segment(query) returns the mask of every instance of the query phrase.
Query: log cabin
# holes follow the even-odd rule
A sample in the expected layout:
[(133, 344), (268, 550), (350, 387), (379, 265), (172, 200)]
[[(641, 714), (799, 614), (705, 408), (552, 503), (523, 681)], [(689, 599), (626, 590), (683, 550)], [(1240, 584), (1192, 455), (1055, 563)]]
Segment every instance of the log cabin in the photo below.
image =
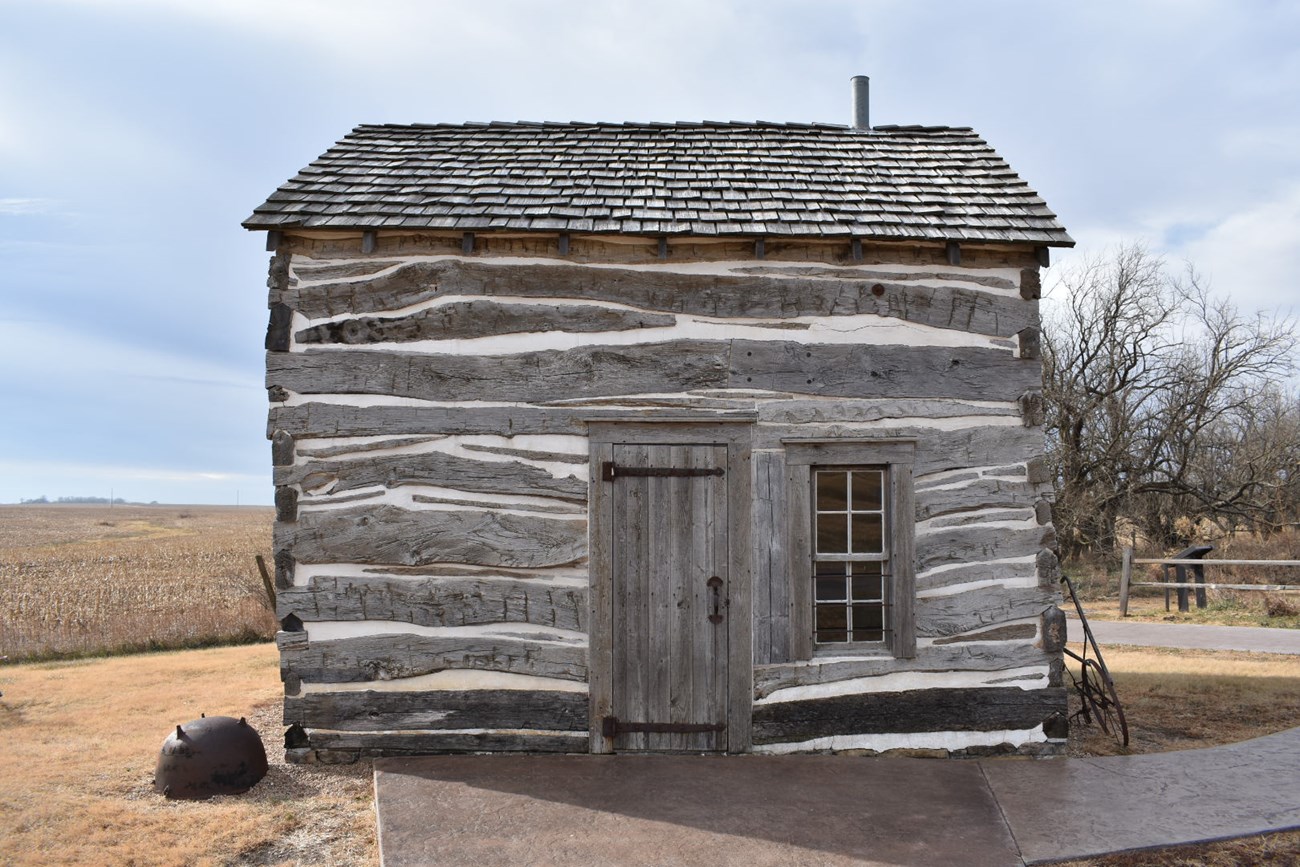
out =
[(1063, 628), (1044, 445), (1039, 338), (1040, 273), (1052, 248), (1074, 244), (1042, 199), (969, 127), (870, 126), (860, 97), (852, 123), (487, 123), (359, 126), (272, 194), (242, 225), (266, 233), (270, 259), (267, 381), (276, 509), (275, 560), (287, 757), (300, 762), (448, 752), (657, 752), (1054, 755), (1064, 747)]

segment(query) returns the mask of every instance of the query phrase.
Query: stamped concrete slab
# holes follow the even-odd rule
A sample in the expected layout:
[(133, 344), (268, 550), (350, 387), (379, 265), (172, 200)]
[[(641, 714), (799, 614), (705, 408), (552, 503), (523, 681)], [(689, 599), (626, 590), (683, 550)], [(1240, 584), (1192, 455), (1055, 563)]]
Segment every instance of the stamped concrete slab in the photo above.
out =
[[(1287, 654), (1300, 654), (1300, 629), (1294, 629), (1167, 623), (1152, 623), (1137, 621), (1109, 621), (1090, 618), (1089, 625), (1097, 641), (1102, 647), (1119, 644), (1193, 649), (1230, 650)], [(1071, 617), (1068, 622), (1068, 635), (1071, 642), (1083, 641), (1082, 626), (1078, 620)]]
[(1092, 856), (1106, 853), (1235, 837), (1300, 827), (1300, 730), (1296, 729), (1227, 746), (1149, 755), (1031, 762), (981, 761), (986, 777), (1027, 863)]
[(376, 789), (382, 864), (388, 867), (423, 865), (735, 865), (741, 867), (772, 865), (1017, 865), (1022, 863), (978, 764), (971, 762), (831, 756), (449, 756), (377, 760)]

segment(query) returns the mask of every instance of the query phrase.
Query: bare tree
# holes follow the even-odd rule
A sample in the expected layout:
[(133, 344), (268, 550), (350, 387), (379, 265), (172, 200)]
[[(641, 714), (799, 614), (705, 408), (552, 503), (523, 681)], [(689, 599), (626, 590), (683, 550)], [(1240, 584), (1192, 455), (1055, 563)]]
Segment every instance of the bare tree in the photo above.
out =
[(1125, 246), (1106, 259), (1094, 259), (1065, 274), (1053, 290), (1054, 302), (1044, 323), (1044, 386), (1050, 454), (1057, 480), (1057, 527), (1066, 554), (1113, 548), (1116, 521), (1121, 515), (1137, 521), (1146, 534), (1167, 544), (1179, 543), (1180, 518), (1251, 524), (1264, 520), (1264, 501), (1276, 497), (1279, 465), (1287, 459), (1282, 447), (1260, 449), (1244, 440), (1260, 430), (1259, 411), (1277, 391), (1276, 383), (1294, 371), (1297, 339), (1292, 321), (1242, 316), (1228, 300), (1212, 297), (1194, 271), (1171, 277), (1163, 262), (1140, 246)]

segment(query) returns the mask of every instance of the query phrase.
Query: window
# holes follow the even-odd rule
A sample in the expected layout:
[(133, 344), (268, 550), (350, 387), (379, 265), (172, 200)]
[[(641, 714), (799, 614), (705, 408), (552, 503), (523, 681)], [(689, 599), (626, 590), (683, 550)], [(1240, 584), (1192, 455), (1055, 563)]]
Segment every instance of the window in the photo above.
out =
[(866, 642), (888, 643), (893, 630), (888, 585), (891, 576), (884, 504), (888, 468), (813, 468), (813, 561), (814, 645)]
[(912, 620), (914, 512), (911, 475), (916, 442), (909, 440), (789, 440), (785, 441), (789, 501), (792, 657), (810, 658), (817, 654), (886, 653), (905, 658), (915, 655), (915, 638)]

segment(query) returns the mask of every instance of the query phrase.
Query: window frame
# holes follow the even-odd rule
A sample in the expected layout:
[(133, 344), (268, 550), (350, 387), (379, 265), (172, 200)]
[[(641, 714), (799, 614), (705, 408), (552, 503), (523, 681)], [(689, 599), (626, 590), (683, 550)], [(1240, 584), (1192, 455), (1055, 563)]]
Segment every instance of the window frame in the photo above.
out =
[[(915, 595), (915, 511), (912, 475), (917, 440), (893, 438), (833, 439), (784, 439), (789, 509), (788, 514), (791, 639), (791, 659), (805, 660), (823, 656), (871, 656), (888, 655), (899, 658), (914, 658), (916, 644), (913, 602)], [(886, 471), (886, 486), (884, 510), (891, 573), (888, 598), (893, 620), (891, 642), (852, 642), (817, 645), (814, 640), (813, 597), (815, 504), (813, 500), (814, 472), (818, 469), (850, 470), (857, 468), (880, 468)]]

